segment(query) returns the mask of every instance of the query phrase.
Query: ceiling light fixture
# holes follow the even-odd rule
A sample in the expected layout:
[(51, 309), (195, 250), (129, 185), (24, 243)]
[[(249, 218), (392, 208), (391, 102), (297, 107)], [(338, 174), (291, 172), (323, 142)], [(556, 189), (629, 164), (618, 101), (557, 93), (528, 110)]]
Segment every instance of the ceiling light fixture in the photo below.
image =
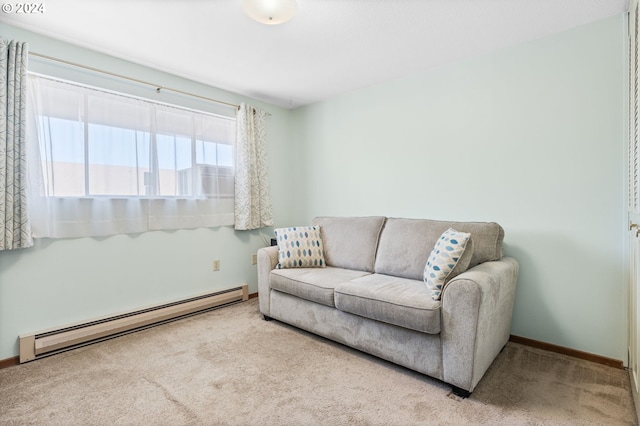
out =
[(297, 5), (296, 0), (242, 0), (242, 8), (246, 15), (255, 20), (261, 23), (269, 25), (277, 25), (288, 21), (294, 17), (297, 11)]

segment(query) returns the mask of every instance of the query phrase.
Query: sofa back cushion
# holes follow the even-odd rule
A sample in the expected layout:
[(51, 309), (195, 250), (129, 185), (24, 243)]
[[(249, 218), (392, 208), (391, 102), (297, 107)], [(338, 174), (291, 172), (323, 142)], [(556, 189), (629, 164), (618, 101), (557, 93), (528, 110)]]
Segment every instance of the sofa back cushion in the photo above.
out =
[(325, 263), (330, 266), (373, 273), (379, 237), (385, 221), (385, 217), (315, 217), (311, 223), (315, 226), (320, 226), (320, 231), (324, 247)]
[(388, 218), (381, 233), (377, 252), (374, 272), (394, 276), (419, 280), (423, 280), (424, 268), (431, 252), (439, 237), (449, 228), (453, 228), (457, 231), (470, 233), (473, 246), (473, 252), (468, 269), (487, 261), (499, 260), (502, 256), (502, 243), (504, 236), (504, 232), (501, 226), (492, 222), (456, 222), (421, 219)]

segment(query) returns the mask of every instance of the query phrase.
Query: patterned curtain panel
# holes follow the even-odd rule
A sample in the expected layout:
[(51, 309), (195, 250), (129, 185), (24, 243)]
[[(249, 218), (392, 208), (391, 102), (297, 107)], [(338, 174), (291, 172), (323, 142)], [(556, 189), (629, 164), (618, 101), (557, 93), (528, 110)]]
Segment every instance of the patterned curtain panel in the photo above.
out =
[(259, 109), (243, 104), (240, 107), (237, 117), (236, 158), (235, 197), (234, 222), (236, 230), (250, 230), (273, 225), (272, 206), (268, 173), (266, 145), (266, 121), (267, 113)]
[(33, 245), (29, 220), (27, 214), (27, 199), (26, 192), (28, 180), (26, 166), (26, 89), (26, 80), (28, 45), (24, 43), (0, 39), (0, 250), (10, 250), (29, 247)]

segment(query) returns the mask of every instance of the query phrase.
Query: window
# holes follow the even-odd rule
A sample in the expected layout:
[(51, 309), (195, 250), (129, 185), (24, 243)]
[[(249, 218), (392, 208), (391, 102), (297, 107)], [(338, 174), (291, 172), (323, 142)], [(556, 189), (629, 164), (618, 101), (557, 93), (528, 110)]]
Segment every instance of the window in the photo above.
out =
[[(129, 216), (129, 211), (139, 211), (130, 217), (136, 225), (124, 232), (140, 232), (145, 230), (233, 224), (235, 119), (179, 107), (30, 74), (30, 136), (28, 141), (32, 149), (31, 164), (39, 164), (33, 177), (35, 205), (41, 205), (54, 217), (62, 215), (66, 222), (75, 222), (78, 229), (83, 227), (82, 222), (108, 221), (109, 212)], [(108, 235), (121, 232), (121, 225), (112, 230), (106, 225), (102, 231), (88, 235)], [(104, 210), (109, 210), (99, 217), (86, 217), (85, 211)], [(58, 223), (47, 227), (59, 228)]]

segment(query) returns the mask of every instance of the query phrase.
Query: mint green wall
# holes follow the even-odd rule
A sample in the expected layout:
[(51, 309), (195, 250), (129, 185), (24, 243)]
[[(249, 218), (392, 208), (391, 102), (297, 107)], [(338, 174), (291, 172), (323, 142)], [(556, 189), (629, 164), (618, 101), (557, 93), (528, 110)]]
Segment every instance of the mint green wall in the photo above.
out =
[[(315, 215), (380, 215), (457, 220), (494, 220), (506, 229), (505, 253), (517, 258), (522, 266), (511, 333), (626, 361), (626, 299), (623, 264), (624, 196), (624, 121), (625, 48), (624, 17), (620, 16), (419, 75), (360, 90), (292, 112), (7, 26), (0, 31), (3, 37), (30, 41), (34, 51), (232, 102), (248, 101), (269, 111), (269, 150), (276, 226), (307, 223)], [(230, 227), (64, 240), (38, 239), (35, 247), (15, 252), (0, 252), (0, 360), (17, 355), (17, 335), (247, 282), (251, 292), (257, 291), (255, 267), (250, 265), (250, 255), (263, 244), (258, 232), (236, 232)], [(221, 259), (221, 272), (211, 272), (211, 260)], [(44, 63), (32, 63), (51, 72), (65, 72)]]
[(297, 146), (294, 212), (296, 223), (307, 223), (315, 215), (379, 215), (469, 221), (498, 221), (506, 230), (505, 253), (518, 259), (521, 265), (512, 330), (513, 334), (626, 361), (626, 299), (623, 264), (624, 197), (625, 61), (625, 17), (619, 16), (433, 71), (355, 91), (295, 111), (293, 143)]
[[(166, 232), (151, 232), (135, 235), (120, 235), (107, 238), (53, 239), (39, 239), (33, 248), (9, 252), (0, 252), (0, 360), (18, 355), (17, 336), (21, 334), (182, 298), (201, 293), (248, 283), (250, 293), (257, 292), (256, 267), (251, 265), (251, 254), (264, 244), (259, 232), (236, 232), (230, 226), (212, 229), (185, 230)], [(269, 158), (276, 225), (291, 224), (291, 200), (287, 189), (288, 181), (284, 166), (289, 163), (290, 130), (292, 113), (288, 110), (273, 106), (74, 46), (3, 24), (0, 34), (4, 38), (29, 41), (31, 51), (83, 64), (197, 94), (234, 103), (247, 102), (271, 112), (268, 122)], [(29, 65), (32, 71), (50, 73), (96, 83), (102, 78), (50, 64), (32, 58)], [(120, 88), (152, 98), (156, 92), (146, 87), (105, 79), (116, 89)], [(189, 106), (217, 110), (214, 105), (182, 98)], [(212, 272), (212, 259), (220, 259), (220, 272)], [(175, 95), (163, 94), (160, 99), (167, 101), (176, 100)]]

